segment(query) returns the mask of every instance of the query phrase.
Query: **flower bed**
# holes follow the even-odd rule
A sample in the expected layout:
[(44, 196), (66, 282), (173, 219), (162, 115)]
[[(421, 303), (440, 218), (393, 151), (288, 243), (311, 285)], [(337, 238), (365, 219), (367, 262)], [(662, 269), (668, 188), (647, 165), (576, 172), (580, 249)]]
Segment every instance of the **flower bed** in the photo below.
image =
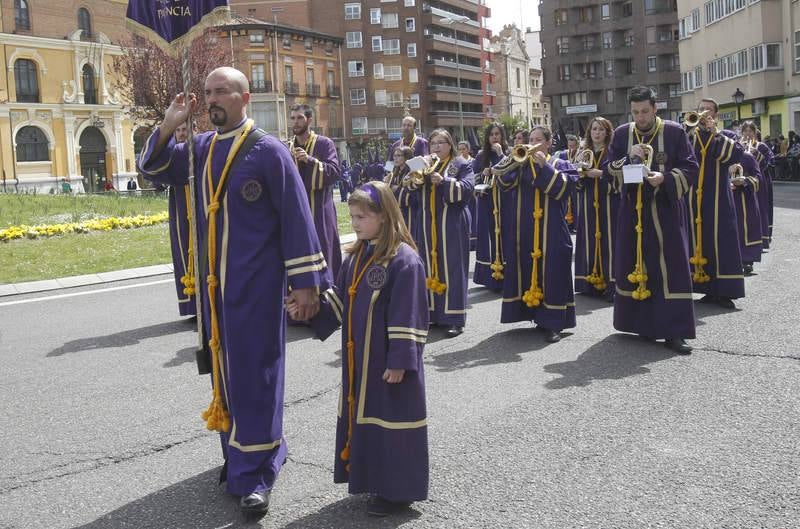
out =
[(110, 231), (116, 229), (130, 229), (168, 222), (168, 212), (163, 212), (153, 215), (138, 215), (130, 217), (110, 217), (90, 220), (74, 223), (68, 223), (32, 226), (22, 225), (9, 227), (0, 231), (0, 242), (7, 242), (11, 240), (24, 238), (35, 239), (42, 237), (48, 237), (70, 233), (87, 233), (91, 231)]

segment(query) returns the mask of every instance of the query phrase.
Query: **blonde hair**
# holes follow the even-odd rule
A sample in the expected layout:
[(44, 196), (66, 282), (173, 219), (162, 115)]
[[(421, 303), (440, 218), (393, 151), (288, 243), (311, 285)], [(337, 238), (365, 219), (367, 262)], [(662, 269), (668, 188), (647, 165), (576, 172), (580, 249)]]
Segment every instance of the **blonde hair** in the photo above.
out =
[[(404, 242), (417, 252), (417, 248), (410, 234), (400, 211), (399, 205), (390, 187), (383, 182), (373, 181), (364, 186), (372, 186), (377, 193), (380, 204), (376, 203), (367, 191), (357, 187), (348, 199), (348, 206), (355, 206), (372, 212), (381, 215), (383, 221), (375, 246), (375, 262), (385, 264), (396, 256), (400, 244)], [(349, 254), (357, 253), (366, 243), (362, 240), (358, 240), (344, 249)]]

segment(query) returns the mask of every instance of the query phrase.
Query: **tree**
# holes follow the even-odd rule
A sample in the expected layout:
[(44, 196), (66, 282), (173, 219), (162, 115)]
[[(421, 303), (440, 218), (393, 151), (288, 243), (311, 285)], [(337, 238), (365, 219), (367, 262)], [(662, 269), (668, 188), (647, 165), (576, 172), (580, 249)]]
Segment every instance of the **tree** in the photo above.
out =
[[(170, 56), (150, 40), (134, 34), (130, 39), (120, 42), (122, 55), (114, 57), (112, 68), (114, 75), (113, 87), (118, 90), (124, 101), (124, 105), (134, 122), (147, 127), (151, 127), (161, 122), (165, 112), (175, 95), (183, 91), (182, 66), (182, 58)], [(203, 95), (205, 78), (210, 71), (217, 67), (230, 65), (230, 53), (220, 43), (215, 29), (210, 29), (193, 41), (190, 48), (190, 66), (191, 78), (190, 91), (198, 95), (198, 108), (195, 118), (200, 130), (208, 129), (208, 120), (207, 111)]]

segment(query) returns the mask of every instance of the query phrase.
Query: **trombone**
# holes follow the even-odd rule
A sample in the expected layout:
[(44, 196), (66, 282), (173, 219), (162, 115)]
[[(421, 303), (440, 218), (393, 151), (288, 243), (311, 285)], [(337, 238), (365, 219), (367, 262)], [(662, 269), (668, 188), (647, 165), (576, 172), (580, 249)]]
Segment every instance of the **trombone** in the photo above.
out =
[(697, 127), (705, 118), (709, 114), (709, 110), (704, 110), (700, 112), (694, 111), (688, 111), (683, 114), (683, 124), (687, 129), (691, 129)]
[(428, 176), (432, 174), (436, 165), (438, 164), (439, 160), (438, 156), (435, 154), (430, 154), (429, 163), (428, 167), (424, 169), (410, 172), (404, 177), (401, 186), (408, 188), (417, 188), (423, 186)]
[(576, 153), (575, 161), (574, 163), (577, 167), (580, 172), (593, 168), (595, 161), (594, 153), (591, 149), (585, 148)]
[(631, 162), (635, 164), (640, 163), (646, 167), (650, 171), (652, 163), (654, 156), (654, 150), (652, 146), (644, 143), (634, 145), (635, 148), (637, 146), (645, 151), (645, 156), (643, 160), (637, 161), (639, 157), (631, 157)]

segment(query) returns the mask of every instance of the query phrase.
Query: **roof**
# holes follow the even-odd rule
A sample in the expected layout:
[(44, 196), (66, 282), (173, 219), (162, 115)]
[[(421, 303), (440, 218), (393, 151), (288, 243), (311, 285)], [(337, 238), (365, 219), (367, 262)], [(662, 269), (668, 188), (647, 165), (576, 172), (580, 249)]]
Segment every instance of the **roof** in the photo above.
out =
[(260, 29), (270, 31), (286, 32), (324, 40), (328, 40), (339, 43), (343, 43), (344, 39), (337, 36), (313, 30), (314, 29), (282, 23), (269, 22), (252, 17), (240, 15), (232, 13), (229, 21), (215, 27), (222, 29)]

